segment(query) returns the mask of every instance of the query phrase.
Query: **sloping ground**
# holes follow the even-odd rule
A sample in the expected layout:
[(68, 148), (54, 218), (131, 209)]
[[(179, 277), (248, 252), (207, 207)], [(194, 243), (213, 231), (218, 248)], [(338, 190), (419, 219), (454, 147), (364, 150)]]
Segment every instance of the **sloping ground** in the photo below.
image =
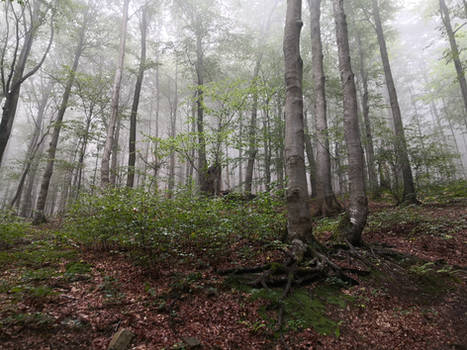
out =
[[(232, 243), (232, 250), (213, 262), (181, 258), (173, 261), (157, 261), (148, 268), (147, 260), (141, 261), (140, 256), (123, 251), (103, 252), (81, 251), (66, 239), (46, 228), (31, 234), (29, 239), (7, 250), (0, 251), (0, 349), (106, 349), (112, 336), (118, 329), (127, 328), (135, 334), (131, 349), (183, 349), (183, 337), (194, 337), (200, 341), (203, 349), (460, 349), (467, 348), (467, 306), (466, 279), (467, 207), (464, 201), (451, 204), (398, 209), (375, 204), (364, 239), (370, 243), (383, 243), (402, 253), (416, 256), (422, 260), (409, 259), (399, 262), (403, 269), (382, 261), (379, 270), (359, 280), (360, 284), (353, 287), (342, 286), (342, 281), (331, 281), (298, 289), (285, 302), (285, 331), (280, 333), (275, 330), (280, 291), (255, 290), (240, 286), (231, 279), (217, 274), (217, 269), (234, 266), (233, 261), (249, 266), (281, 259), (281, 254), (273, 245), (266, 250), (246, 242)], [(317, 231), (327, 228), (318, 223)], [(324, 238), (327, 232), (318, 232)]]

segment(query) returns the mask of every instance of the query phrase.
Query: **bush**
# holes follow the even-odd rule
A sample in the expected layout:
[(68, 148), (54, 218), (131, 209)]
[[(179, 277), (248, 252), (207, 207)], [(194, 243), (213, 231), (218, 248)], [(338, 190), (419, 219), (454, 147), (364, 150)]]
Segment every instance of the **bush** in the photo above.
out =
[(128, 248), (156, 249), (161, 252), (180, 255), (203, 254), (215, 255), (233, 241), (246, 238), (251, 241), (276, 239), (285, 228), (285, 216), (280, 209), (283, 202), (270, 195), (260, 195), (250, 202), (227, 200), (220, 198), (208, 198), (186, 192), (178, 192), (172, 200), (138, 190), (123, 188), (105, 190), (97, 195), (82, 195), (70, 210), (65, 222), (65, 230), (70, 236), (88, 247), (109, 249), (117, 247)]
[(17, 216), (11, 211), (5, 210), (0, 210), (0, 249), (7, 248), (18, 243), (23, 239), (29, 228), (29, 224)]

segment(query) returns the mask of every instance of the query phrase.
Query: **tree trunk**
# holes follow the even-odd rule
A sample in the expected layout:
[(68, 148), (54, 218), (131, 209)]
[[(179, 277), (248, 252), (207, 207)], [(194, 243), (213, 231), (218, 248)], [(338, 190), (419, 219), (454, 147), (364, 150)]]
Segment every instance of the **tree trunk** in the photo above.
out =
[(360, 245), (362, 240), (361, 235), (366, 223), (368, 212), (368, 204), (365, 189), (363, 151), (360, 140), (359, 120), (358, 116), (356, 88), (354, 79), (354, 75), (352, 71), (346, 18), (344, 8), (343, 0), (333, 0), (333, 6), (336, 25), (336, 34), (338, 50), (340, 75), (343, 89), (344, 107), (344, 135), (347, 147), (350, 190), (350, 201), (347, 213), (349, 222), (344, 229), (345, 238), (353, 245)]
[(366, 149), (368, 173), (369, 185), (369, 191), (371, 195), (377, 197), (379, 193), (378, 186), (378, 181), (376, 171), (375, 158), (370, 116), (369, 113), (370, 108), (369, 105), (368, 77), (368, 73), (365, 58), (366, 53), (363, 48), (360, 35), (358, 35), (357, 38), (359, 55), (360, 73), (363, 93), (362, 94), (362, 111), (365, 129), (366, 140), (365, 145)]
[(146, 49), (147, 23), (147, 10), (145, 5), (142, 10), (142, 16), (140, 28), (141, 30), (141, 52), (140, 63), (136, 82), (133, 103), (131, 111), (130, 122), (129, 154), (127, 182), (127, 187), (133, 188), (134, 184), (136, 157), (136, 131), (137, 117), (140, 95), (146, 67)]
[(396, 153), (402, 169), (404, 191), (402, 201), (406, 204), (414, 204), (418, 203), (408, 153), (402, 118), (397, 95), (388, 56), (387, 48), (380, 16), (378, 4), (378, 0), (372, 0), (373, 9), (373, 13), (381, 57), (383, 64), (386, 82), (392, 111), (396, 140)]
[(457, 75), (464, 104), (464, 119), (466, 118), (467, 112), (467, 85), (462, 64), (461, 61), (460, 54), (452, 27), (450, 17), (449, 10), (446, 5), (445, 0), (439, 0), (441, 18), (443, 22), (449, 41), (451, 49), (451, 54), (455, 67)]
[(209, 189), (208, 178), (208, 168), (206, 154), (206, 141), (204, 133), (204, 60), (204, 55), (202, 39), (202, 34), (199, 28), (196, 31), (196, 44), (197, 60), (196, 64), (197, 84), (197, 120), (198, 146), (198, 181), (200, 188), (200, 192), (207, 193)]
[(75, 76), (84, 47), (85, 37), (87, 27), (89, 12), (89, 6), (85, 13), (82, 26), (79, 35), (79, 41), (74, 54), (74, 60), (72, 66), (66, 85), (56, 120), (55, 121), (51, 140), (48, 151), (48, 157), (46, 167), (42, 178), (39, 195), (37, 200), (36, 205), (33, 223), (36, 225), (46, 221), (44, 213), (50, 182), (53, 173), (53, 169), (57, 148), (59, 138), (63, 120), (66, 110), (68, 106), (68, 102), (73, 84), (74, 84)]
[(115, 74), (112, 93), (111, 114), (107, 127), (106, 139), (101, 164), (101, 184), (104, 186), (110, 185), (111, 181), (110, 176), (110, 159), (113, 147), (115, 132), (119, 111), (119, 104), (121, 84), (122, 79), (126, 45), (128, 14), (128, 9), (130, 0), (124, 0), (123, 7), (123, 13), (120, 32), (120, 40), (119, 55), (116, 73)]
[(317, 202), (316, 211), (312, 215), (332, 216), (343, 210), (341, 206), (337, 201), (331, 185), (331, 171), (330, 150), (327, 118), (325, 88), (325, 78), (323, 60), (323, 55), (320, 24), (321, 10), (321, 0), (308, 0), (311, 20), (312, 63), (312, 72), (314, 84), (314, 113), (316, 120), (317, 137), (318, 141), (317, 146), (317, 182), (316, 186)]
[[(171, 108), (170, 129), (169, 134), (172, 139), (175, 139), (176, 135), (176, 125), (178, 109), (178, 60), (176, 66), (174, 86), (174, 99), (173, 104)], [(172, 195), (175, 183), (175, 169), (176, 165), (175, 152), (173, 149), (169, 158), (169, 171), (168, 188), (169, 196)]]
[(301, 261), (307, 249), (305, 244), (312, 241), (312, 225), (308, 202), (308, 192), (305, 167), (304, 152), (303, 97), (302, 90), (303, 64), (300, 54), (300, 34), (303, 23), (301, 18), (302, 6), (302, 0), (288, 0), (283, 46), (285, 62), (286, 102), (285, 106), (286, 126), (285, 148), (286, 160), (286, 167), (288, 179), (287, 194), (288, 228), (288, 238), (292, 245), (291, 251), (297, 261)]
[[(245, 177), (245, 192), (247, 195), (251, 193), (253, 178), (253, 171), (255, 160), (257, 154), (256, 135), (257, 123), (258, 101), (257, 81), (258, 79), (262, 60), (264, 53), (262, 49), (257, 54), (252, 83), (253, 93), (253, 99), (249, 129), (248, 134), (249, 145), (248, 152), (248, 159)], [(276, 0), (271, 9), (268, 17), (263, 27), (260, 44), (263, 44), (270, 29), (272, 17), (274, 11), (279, 1)]]
[(307, 114), (305, 112), (304, 116), (305, 132), (304, 136), (305, 140), (305, 148), (309, 166), (310, 168), (310, 174), (311, 194), (311, 198), (315, 198), (317, 196), (316, 192), (317, 186), (316, 169), (316, 165), (312, 143), (308, 128)]

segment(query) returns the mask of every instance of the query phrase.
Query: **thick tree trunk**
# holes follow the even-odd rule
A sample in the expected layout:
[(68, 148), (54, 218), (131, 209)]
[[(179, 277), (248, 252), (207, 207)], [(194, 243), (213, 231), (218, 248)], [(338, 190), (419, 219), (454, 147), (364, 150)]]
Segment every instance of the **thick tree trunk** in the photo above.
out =
[(323, 51), (322, 47), (320, 23), (321, 11), (321, 0), (308, 0), (311, 20), (312, 63), (312, 72), (314, 84), (314, 114), (316, 121), (317, 141), (317, 157), (316, 161), (317, 167), (317, 181), (316, 186), (317, 202), (316, 211), (312, 215), (332, 216), (342, 211), (342, 207), (337, 201), (331, 185), (331, 168), (329, 138), (327, 120), (325, 88), (325, 78), (323, 60)]
[(386, 44), (378, 6), (378, 0), (372, 0), (373, 9), (373, 13), (378, 41), (380, 49), (381, 59), (382, 59), (385, 76), (392, 112), (396, 139), (396, 151), (402, 171), (404, 188), (402, 201), (407, 204), (414, 204), (418, 203), (408, 153), (407, 146), (402, 119), (400, 108), (390, 65)]
[(365, 133), (366, 139), (365, 145), (367, 158), (367, 162), (369, 185), (369, 191), (371, 195), (377, 197), (379, 193), (374, 151), (373, 139), (371, 126), (371, 122), (369, 113), (370, 109), (369, 104), (368, 78), (368, 74), (365, 57), (366, 53), (363, 48), (361, 41), (361, 37), (358, 35), (357, 39), (358, 45), (361, 82), (362, 84), (362, 102), (361, 100), (362, 108), (363, 120), (365, 128)]
[(288, 179), (287, 194), (288, 228), (288, 238), (292, 245), (292, 253), (297, 261), (301, 261), (306, 251), (306, 243), (311, 242), (313, 238), (312, 233), (312, 225), (308, 202), (308, 194), (304, 156), (304, 135), (302, 86), (303, 64), (300, 54), (300, 34), (303, 24), (301, 16), (302, 0), (288, 0), (283, 46), (285, 62), (286, 103), (285, 105), (286, 127), (285, 149), (286, 159), (286, 167)]
[(345, 14), (343, 0), (333, 0), (333, 4), (336, 27), (336, 34), (338, 50), (340, 75), (343, 88), (344, 108), (344, 133), (347, 149), (349, 170), (348, 170), (350, 186), (350, 201), (347, 214), (349, 221), (347, 226), (344, 230), (345, 237), (352, 245), (360, 245), (362, 240), (361, 235), (366, 223), (368, 212), (368, 204), (365, 189), (363, 151), (360, 140), (360, 135), (357, 104), (357, 97), (354, 76), (351, 66), (350, 51), (348, 39), (347, 23)]
[(133, 103), (131, 111), (130, 122), (129, 154), (128, 164), (127, 187), (133, 188), (134, 184), (136, 157), (136, 140), (137, 116), (141, 90), (144, 77), (144, 73), (146, 69), (146, 49), (147, 23), (147, 10), (145, 6), (142, 10), (142, 16), (140, 28), (141, 28), (141, 52), (140, 63), (136, 82)]
[(443, 22), (449, 41), (451, 49), (451, 55), (456, 71), (464, 104), (464, 119), (467, 119), (467, 84), (466, 79), (464, 74), (464, 70), (461, 62), (460, 53), (456, 40), (454, 31), (453, 31), (450, 17), (449, 10), (446, 4), (445, 0), (439, 0), (441, 18)]
[(116, 73), (115, 74), (112, 93), (111, 114), (107, 127), (106, 139), (101, 164), (101, 184), (104, 186), (110, 185), (111, 181), (110, 176), (110, 160), (113, 147), (116, 127), (118, 118), (120, 93), (124, 62), (126, 45), (127, 33), (128, 11), (130, 0), (124, 0), (123, 7), (123, 13), (120, 34), (120, 40), (119, 55)]
[(71, 90), (75, 80), (75, 76), (84, 47), (86, 33), (89, 13), (89, 8), (87, 8), (84, 17), (82, 26), (80, 30), (78, 44), (75, 50), (73, 64), (67, 81), (62, 99), (54, 125), (52, 136), (48, 151), (48, 157), (46, 167), (42, 178), (39, 195), (36, 204), (33, 223), (36, 224), (40, 224), (46, 220), (44, 213), (50, 183), (53, 172), (54, 163), (61, 129), (64, 116), (68, 106), (68, 101), (71, 94)]

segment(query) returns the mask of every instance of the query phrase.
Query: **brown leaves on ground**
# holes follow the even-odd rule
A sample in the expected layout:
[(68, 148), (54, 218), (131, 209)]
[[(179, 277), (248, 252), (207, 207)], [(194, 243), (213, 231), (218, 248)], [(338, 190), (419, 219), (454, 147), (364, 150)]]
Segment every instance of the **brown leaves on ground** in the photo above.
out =
[[(186, 337), (194, 337), (202, 343), (204, 349), (453, 349), (467, 346), (467, 297), (462, 273), (452, 277), (452, 285), (440, 292), (422, 289), (431, 283), (423, 275), (394, 273), (389, 279), (373, 278), (361, 280), (360, 285), (342, 290), (355, 300), (343, 309), (329, 307), (329, 318), (340, 322), (340, 336), (323, 336), (310, 328), (300, 331), (286, 333), (277, 338), (264, 325), (258, 310), (263, 302), (249, 298), (248, 293), (229, 287), (212, 265), (177, 261), (161, 263), (149, 269), (137, 264), (124, 252), (79, 252), (78, 256), (71, 259), (64, 257), (54, 263), (45, 262), (40, 268), (53, 267), (58, 274), (31, 282), (33, 287), (28, 287), (24, 277), (27, 266), (3, 263), (1, 274), (3, 286), (0, 290), (0, 349), (106, 349), (113, 334), (120, 328), (127, 328), (135, 334), (131, 349), (169, 349)], [(425, 216), (457, 223), (456, 230), (448, 230), (446, 234), (424, 233), (414, 230), (417, 224), (395, 225), (391, 230), (367, 232), (365, 240), (370, 243), (384, 243), (396, 250), (435, 263), (466, 267), (467, 219), (467, 207), (457, 204), (449, 207), (426, 207), (417, 209)], [(282, 255), (277, 250), (263, 251), (260, 255), (252, 254), (253, 260), (240, 259), (238, 252), (248, 244), (242, 242), (232, 246), (232, 250), (216, 268), (232, 267), (235, 258), (245, 266), (280, 260)], [(70, 260), (84, 262), (92, 267), (89, 272), (68, 279), (64, 278), (65, 266)], [(42, 283), (52, 290), (41, 295), (37, 289)], [(258, 245), (249, 249), (261, 249)]]

